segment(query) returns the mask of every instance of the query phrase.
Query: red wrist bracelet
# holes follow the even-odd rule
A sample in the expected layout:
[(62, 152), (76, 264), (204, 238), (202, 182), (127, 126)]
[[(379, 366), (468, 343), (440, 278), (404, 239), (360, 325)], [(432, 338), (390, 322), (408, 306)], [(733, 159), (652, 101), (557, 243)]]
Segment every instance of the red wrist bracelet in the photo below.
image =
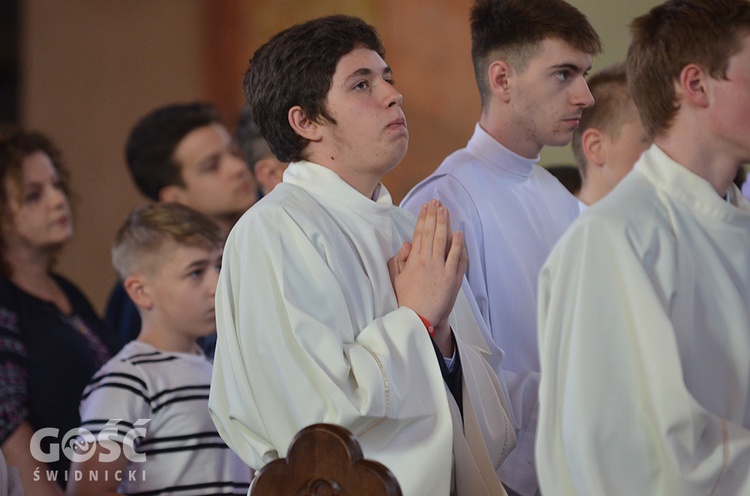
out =
[(421, 315), (417, 314), (420, 319), (426, 328), (431, 338), (433, 338), (435, 333), (435, 329), (429, 321), (423, 317)]

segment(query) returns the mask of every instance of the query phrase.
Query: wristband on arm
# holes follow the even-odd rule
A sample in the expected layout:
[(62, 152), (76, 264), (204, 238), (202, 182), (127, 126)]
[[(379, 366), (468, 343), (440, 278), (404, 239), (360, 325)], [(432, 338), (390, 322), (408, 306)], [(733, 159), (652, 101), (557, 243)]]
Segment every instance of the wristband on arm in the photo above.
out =
[(431, 338), (434, 338), (435, 332), (434, 326), (425, 318), (421, 315), (417, 314), (420, 319), (424, 325), (428, 333)]

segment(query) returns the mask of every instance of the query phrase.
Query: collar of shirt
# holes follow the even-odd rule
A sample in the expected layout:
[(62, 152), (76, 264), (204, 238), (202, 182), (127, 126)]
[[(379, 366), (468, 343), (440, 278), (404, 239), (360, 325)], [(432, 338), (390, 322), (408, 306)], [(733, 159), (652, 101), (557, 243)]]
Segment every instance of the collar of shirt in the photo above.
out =
[(489, 134), (477, 123), (475, 127), (475, 131), (466, 148), (484, 163), (490, 166), (490, 170), (505, 177), (517, 179), (519, 182), (524, 181), (531, 175), (534, 167), (540, 159), (539, 155), (531, 159), (523, 157), (511, 151), (496, 140)]
[(649, 149), (644, 152), (635, 166), (635, 170), (647, 177), (660, 189), (695, 211), (727, 222), (734, 223), (746, 224), (750, 215), (750, 203), (741, 195), (730, 192), (729, 202), (718, 194), (709, 182), (675, 161), (656, 145), (652, 145)]
[(298, 186), (313, 194), (333, 200), (353, 209), (375, 214), (387, 213), (393, 207), (392, 198), (389, 192), (382, 183), (377, 186), (372, 199), (363, 195), (341, 178), (338, 174), (324, 166), (308, 161), (298, 161), (290, 164), (284, 174), (284, 182)]

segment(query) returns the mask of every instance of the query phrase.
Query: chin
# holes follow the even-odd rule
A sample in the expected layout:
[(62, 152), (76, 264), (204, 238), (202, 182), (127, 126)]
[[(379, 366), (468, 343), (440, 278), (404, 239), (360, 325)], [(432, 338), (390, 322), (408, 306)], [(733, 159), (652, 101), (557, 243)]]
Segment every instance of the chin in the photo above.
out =
[(62, 250), (68, 241), (70, 240), (71, 236), (67, 236), (63, 239), (51, 241), (45, 245), (48, 251), (57, 256)]
[(395, 151), (394, 152), (389, 161), (391, 165), (387, 168), (387, 172), (391, 171), (399, 165), (405, 156), (408, 148), (404, 145), (403, 149)]
[(216, 329), (215, 324), (212, 323), (212, 327), (201, 332), (197, 333), (196, 338), (202, 338), (207, 337), (215, 333)]

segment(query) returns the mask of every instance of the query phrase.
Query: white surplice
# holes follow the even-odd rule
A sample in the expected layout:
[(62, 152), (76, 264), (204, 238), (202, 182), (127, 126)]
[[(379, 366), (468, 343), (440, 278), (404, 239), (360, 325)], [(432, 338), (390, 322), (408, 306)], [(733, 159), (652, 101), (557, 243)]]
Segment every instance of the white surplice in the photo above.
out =
[(449, 209), (452, 227), (464, 233), (469, 259), (467, 276), (471, 291), (483, 319), (491, 331), (495, 355), (505, 354), (502, 363), (494, 361), (497, 373), (506, 376), (519, 443), (498, 472), (505, 483), (524, 496), (536, 494), (538, 487), (534, 466), (534, 437), (537, 415), (537, 394), (539, 367), (537, 335), (537, 281), (542, 266), (554, 245), (580, 212), (577, 201), (554, 176), (537, 164), (539, 157), (530, 159), (519, 156), (503, 146), (477, 124), (467, 147), (448, 156), (436, 171), (412, 189), (401, 205), (413, 212), (418, 212), (420, 205), (436, 197)]
[(632, 172), (611, 193), (580, 216), (553, 251), (541, 274), (539, 314), (541, 358), (540, 415), (536, 454), (542, 493), (558, 495), (618, 496), (623, 495), (735, 496), (750, 494), (750, 204), (733, 185), (728, 201), (720, 197), (709, 183), (676, 163), (655, 145), (644, 153)]
[(387, 189), (379, 184), (375, 200), (364, 197), (331, 170), (306, 161), (290, 164), (280, 185), (247, 212), (234, 227), (227, 241), (217, 293), (217, 346), (209, 409), (224, 440), (251, 468), (258, 469), (273, 459), (284, 457), (294, 435), (305, 426), (319, 422), (337, 423), (355, 433), (366, 457), (383, 463), (396, 475), (405, 496), (450, 494), (453, 450), (456, 450), (455, 481), (459, 495), (505, 494), (493, 471), (515, 444), (515, 435), (505, 412), (507, 397), (485, 357), (489, 351), (464, 294), (460, 294), (451, 319), (463, 370), (463, 425), (454, 400), (444, 383), (433, 346), (420, 318), (410, 309), (398, 307), (386, 263), (412, 235), (415, 221), (410, 213), (393, 205)]

